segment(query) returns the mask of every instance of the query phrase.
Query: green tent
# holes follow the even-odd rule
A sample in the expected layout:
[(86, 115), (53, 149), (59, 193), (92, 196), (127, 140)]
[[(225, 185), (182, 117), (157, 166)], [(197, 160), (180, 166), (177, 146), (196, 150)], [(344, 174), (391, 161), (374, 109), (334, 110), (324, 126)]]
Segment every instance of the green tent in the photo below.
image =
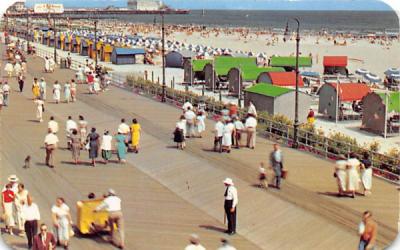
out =
[[(389, 100), (388, 111), (389, 113), (394, 111), (395, 112), (400, 113), (400, 92), (393, 92), (388, 94), (388, 102)], [(381, 97), (385, 104), (386, 104), (386, 98), (384, 93), (379, 93), (380, 98)]]
[(272, 97), (274, 98), (293, 91), (292, 89), (285, 88), (276, 86), (269, 84), (261, 83), (246, 89), (245, 91), (248, 92), (262, 95)]
[[(270, 66), (275, 67), (295, 67), (296, 65), (296, 57), (271, 57), (270, 62)], [(299, 57), (299, 67), (311, 67), (312, 65), (312, 58), (310, 57)]]
[(217, 74), (218, 75), (223, 76), (227, 75), (230, 69), (233, 68), (249, 68), (253, 67), (253, 68), (257, 67), (257, 62), (255, 57), (240, 57), (222, 56), (218, 56), (220, 57), (215, 57), (215, 70)]
[(281, 67), (251, 67), (247, 68), (241, 68), (242, 75), (243, 81), (252, 81), (257, 80), (258, 76), (262, 73), (271, 72), (285, 72), (285, 69)]
[(197, 59), (199, 60), (194, 60), (192, 61), (193, 69), (194, 72), (199, 72), (203, 71), (204, 68), (206, 64), (211, 63), (212, 63), (213, 60), (209, 59)]

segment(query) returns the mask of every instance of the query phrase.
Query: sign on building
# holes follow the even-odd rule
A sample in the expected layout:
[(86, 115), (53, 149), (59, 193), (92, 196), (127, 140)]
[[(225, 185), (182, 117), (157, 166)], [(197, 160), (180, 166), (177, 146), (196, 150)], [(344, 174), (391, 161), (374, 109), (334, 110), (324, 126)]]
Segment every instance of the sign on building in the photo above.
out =
[(34, 13), (44, 14), (45, 13), (55, 13), (60, 14), (64, 12), (64, 8), (63, 4), (35, 4), (34, 7)]

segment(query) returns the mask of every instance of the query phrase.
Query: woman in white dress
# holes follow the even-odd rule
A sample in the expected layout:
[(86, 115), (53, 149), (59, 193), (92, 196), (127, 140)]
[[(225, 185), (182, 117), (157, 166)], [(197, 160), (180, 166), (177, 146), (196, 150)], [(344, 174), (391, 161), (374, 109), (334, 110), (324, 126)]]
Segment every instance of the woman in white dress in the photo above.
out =
[(70, 102), (71, 98), (71, 86), (69, 82), (68, 82), (64, 84), (64, 94), (65, 102), (68, 103)]
[(70, 87), (71, 93), (71, 101), (74, 102), (76, 101), (76, 97), (77, 87), (75, 81), (76, 80), (71, 80), (70, 86), (72, 87)]
[(344, 158), (340, 157), (343, 159), (337, 161), (336, 162), (334, 175), (337, 181), (338, 189), (338, 196), (342, 196), (345, 195), (346, 191), (346, 183), (347, 171), (346, 173), (347, 162)]
[(87, 129), (88, 123), (81, 114), (79, 117), (78, 126), (79, 132), (81, 137), (81, 141), (82, 147), (84, 146), (87, 136)]
[(199, 111), (197, 115), (196, 120), (197, 131), (199, 138), (202, 138), (202, 134), (205, 130), (206, 129), (205, 120), (206, 117), (204, 111)]
[(16, 62), (14, 66), (14, 68), (15, 76), (21, 75), (19, 74), (22, 72), (22, 68), (20, 64), (21, 63)]
[(14, 69), (13, 65), (9, 62), (7, 62), (4, 69), (6, 71), (9, 78), (12, 77)]
[(230, 153), (232, 144), (232, 134), (234, 133), (235, 129), (235, 127), (233, 123), (229, 120), (227, 121), (226, 122), (223, 131), (222, 145), (227, 152), (228, 153)]
[(36, 105), (36, 117), (40, 123), (43, 122), (44, 103), (44, 101), (39, 98), (38, 98), (34, 101)]
[(48, 57), (45, 57), (45, 72), (48, 73), (51, 71), (50, 65), (50, 61)]
[(366, 196), (371, 194), (372, 184), (373, 171), (372, 167), (372, 163), (370, 159), (369, 155), (366, 151), (363, 155), (363, 159), (361, 161), (361, 179), (364, 189), (364, 195)]
[(24, 188), (24, 184), (20, 183), (18, 185), (18, 191), (15, 195), (15, 199), (16, 217), (17, 227), (19, 231), (19, 235), (22, 236), (26, 235), (25, 234), (24, 231), (25, 231), (24, 227), (24, 223), (25, 223), (23, 218), (22, 209), (23, 207), (27, 202), (28, 191)]
[(65, 203), (64, 199), (60, 197), (59, 196), (56, 200), (56, 204), (51, 208), (54, 228), (56, 233), (55, 234), (61, 246), (65, 246), (63, 247), (67, 250), (70, 237), (70, 226), (72, 225), (72, 221), (70, 213), (70, 209)]
[(61, 94), (61, 85), (57, 82), (59, 81), (56, 81), (53, 86), (53, 98), (57, 104), (60, 102)]
[(347, 162), (347, 192), (352, 196), (350, 197), (355, 198), (355, 194), (356, 192), (359, 188), (360, 178), (358, 170), (360, 166), (360, 161), (353, 155), (351, 155)]
[(85, 81), (85, 76), (84, 69), (80, 66), (78, 66), (78, 70), (76, 74), (77, 79), (78, 83), (79, 84), (83, 84)]
[(101, 90), (100, 85), (100, 80), (99, 76), (95, 76), (93, 85), (93, 89), (94, 93), (99, 94), (97, 93)]

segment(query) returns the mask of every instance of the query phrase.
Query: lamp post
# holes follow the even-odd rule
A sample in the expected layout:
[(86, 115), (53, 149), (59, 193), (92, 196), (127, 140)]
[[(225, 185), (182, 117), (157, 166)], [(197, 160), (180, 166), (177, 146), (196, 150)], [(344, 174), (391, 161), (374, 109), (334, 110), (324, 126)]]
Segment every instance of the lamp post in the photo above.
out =
[(95, 20), (94, 23), (94, 48), (95, 64), (95, 68), (97, 69), (98, 62), (97, 49), (97, 20)]
[(162, 11), (161, 15), (162, 27), (162, 97), (161, 101), (164, 102), (166, 102), (166, 87), (165, 70), (165, 33), (164, 18), (164, 14)]
[[(299, 116), (299, 86), (299, 56), (300, 36), (300, 21), (296, 18), (294, 18), (290, 20), (294, 20), (297, 24), (296, 45), (296, 66), (295, 70), (296, 76), (295, 100), (295, 111), (294, 132), (294, 141), (292, 147), (294, 148), (298, 148), (298, 136), (299, 120), (298, 116)], [(287, 36), (289, 36), (289, 20), (286, 25), (286, 27), (284, 37), (284, 42), (288, 41), (287, 40)]]
[(27, 50), (29, 54), (30, 41), (29, 40), (29, 12), (27, 9), (26, 20), (27, 24), (26, 25), (26, 34), (27, 46)]
[(57, 65), (57, 52), (56, 48), (57, 50), (56, 43), (57, 45), (56, 40), (56, 32), (57, 34), (56, 27), (56, 19), (54, 15), (53, 17), (53, 29), (54, 37), (53, 35), (54, 39), (54, 61)]

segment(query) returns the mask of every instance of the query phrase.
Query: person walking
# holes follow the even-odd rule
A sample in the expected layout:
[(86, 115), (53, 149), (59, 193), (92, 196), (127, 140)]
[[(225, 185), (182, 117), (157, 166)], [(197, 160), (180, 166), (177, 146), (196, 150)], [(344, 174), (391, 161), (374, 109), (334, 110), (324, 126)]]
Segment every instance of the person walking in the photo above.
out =
[(191, 109), (192, 108), (188, 107), (184, 115), (186, 122), (186, 128), (187, 134), (186, 136), (187, 138), (194, 137), (194, 127), (195, 123), (196, 115)]
[(34, 237), (32, 250), (55, 250), (56, 246), (56, 240), (54, 236), (51, 232), (48, 232), (48, 229), (46, 224), (41, 224), (40, 227), (40, 233), (38, 234)]
[(38, 223), (40, 220), (40, 214), (39, 209), (36, 203), (33, 202), (33, 198), (29, 195), (27, 197), (27, 201), (22, 208), (22, 213), (24, 221), (24, 228), (28, 243), (28, 249), (31, 249), (33, 245), (33, 240), (38, 231)]
[(81, 139), (77, 129), (73, 129), (70, 138), (71, 147), (72, 157), (74, 161), (74, 162), (76, 166), (79, 162), (81, 146)]
[[(3, 91), (1, 87), (0, 88), (0, 111), (2, 108), (4, 99), (3, 101)], [(1, 85), (1, 81), (0, 83)]]
[(253, 114), (249, 114), (247, 119), (246, 120), (245, 125), (247, 133), (247, 147), (253, 149), (255, 149), (256, 141), (256, 133), (257, 121)]
[(11, 78), (13, 74), (14, 68), (11, 62), (7, 62), (4, 69), (7, 73), (8, 78)]
[(48, 129), (52, 131), (51, 132), (54, 134), (57, 134), (59, 130), (59, 126), (57, 122), (55, 121), (54, 116), (51, 116), (49, 121), (48, 124)]
[(198, 235), (196, 234), (192, 234), (189, 239), (190, 244), (186, 246), (184, 250), (205, 250), (207, 249), (200, 244), (200, 239)]
[(71, 97), (71, 101), (74, 102), (76, 101), (77, 87), (75, 80), (72, 79), (70, 85)]
[(338, 187), (338, 196), (340, 197), (345, 195), (346, 193), (346, 188), (347, 170), (346, 172), (347, 165), (347, 161), (345, 156), (343, 155), (339, 155), (339, 159), (340, 160), (336, 161), (335, 168), (334, 177), (336, 178)]
[(66, 132), (67, 146), (69, 150), (71, 147), (71, 139), (72, 131), (78, 129), (78, 125), (77, 124), (72, 118), (72, 116), (68, 116), (68, 120), (66, 122)]
[(200, 110), (197, 114), (196, 121), (197, 133), (199, 138), (202, 138), (202, 134), (206, 129), (205, 119), (206, 119), (205, 111)]
[(35, 77), (32, 85), (32, 90), (33, 98), (34, 100), (40, 97), (40, 86), (38, 82), (38, 79), (36, 78)]
[(22, 93), (23, 91), (25, 80), (24, 82), (24, 77), (21, 73), (18, 77), (18, 83), (20, 92)]
[(7, 81), (5, 81), (1, 87), (2, 87), (3, 97), (3, 106), (8, 106), (9, 104), (9, 97), (11, 89), (10, 86), (9, 86)]
[(19, 230), (19, 234), (20, 236), (24, 236), (25, 235), (24, 228), (24, 220), (22, 212), (23, 205), (27, 203), (27, 201), (28, 191), (25, 189), (24, 184), (20, 183), (18, 185), (18, 191), (19, 192), (15, 193), (15, 218), (17, 229)]
[(118, 133), (115, 137), (117, 152), (117, 156), (120, 164), (121, 163), (125, 163), (126, 161), (126, 154), (127, 150), (126, 143), (126, 137), (120, 132), (118, 132)]
[(141, 127), (136, 118), (132, 120), (132, 125), (130, 126), (131, 136), (131, 143), (133, 151), (137, 154), (138, 153), (139, 153), (140, 140), (141, 134)]
[(358, 170), (359, 170), (361, 164), (359, 160), (356, 157), (354, 153), (350, 153), (350, 157), (347, 161), (347, 193), (353, 198), (355, 198), (355, 194), (359, 187), (360, 182), (361, 182)]
[(361, 159), (361, 180), (363, 185), (364, 191), (364, 195), (366, 196), (371, 194), (372, 184), (373, 171), (372, 170), (372, 162), (371, 162), (369, 154), (366, 152), (364, 152), (363, 157), (363, 159)]
[(252, 117), (257, 117), (257, 113), (255, 105), (250, 101), (249, 104), (248, 109), (248, 113), (247, 111), (248, 115), (254, 116)]
[(238, 195), (237, 190), (231, 178), (226, 178), (223, 182), (226, 188), (224, 195), (225, 199), (224, 207), (225, 213), (225, 215), (228, 221), (228, 229), (224, 232), (230, 235), (232, 235), (236, 233), (236, 219), (237, 215)]
[(54, 85), (53, 86), (53, 98), (57, 105), (60, 101), (61, 95), (61, 86), (58, 81), (55, 81)]
[(4, 191), (2, 191), (2, 208), (4, 212), (5, 232), (11, 234), (9, 235), (13, 235), (13, 229), (15, 225), (14, 214), (14, 208), (15, 194), (13, 190), (12, 191), (12, 186), (11, 184), (7, 184)]
[(87, 129), (88, 123), (81, 114), (80, 116), (79, 114), (78, 128), (80, 135), (81, 139), (81, 143), (82, 147), (84, 146), (87, 136)]
[(43, 122), (43, 112), (45, 111), (44, 106), (44, 101), (39, 98), (41, 97), (37, 98), (34, 102), (36, 105), (36, 118), (40, 123)]
[(41, 99), (45, 101), (47, 98), (47, 84), (44, 78), (42, 77), (39, 83), (40, 91), (40, 95)]
[(359, 229), (360, 239), (358, 250), (374, 250), (376, 246), (376, 240), (378, 228), (377, 224), (372, 217), (372, 213), (369, 211), (365, 211), (362, 218), (362, 222)]
[(53, 134), (51, 130), (49, 129), (44, 141), (45, 145), (46, 155), (46, 166), (49, 166), (50, 168), (54, 168), (54, 160), (55, 156), (54, 156), (57, 145), (59, 141), (58, 137), (54, 134)]
[(278, 144), (274, 144), (273, 146), (273, 150), (270, 155), (270, 160), (272, 169), (274, 170), (275, 176), (275, 187), (278, 189), (280, 189), (282, 175), (283, 163), (283, 156)]
[(45, 73), (47, 73), (51, 72), (50, 61), (50, 60), (46, 55), (45, 60)]
[(65, 102), (68, 104), (71, 100), (71, 86), (69, 82), (66, 82), (64, 85), (64, 94)]
[[(108, 189), (108, 195), (102, 202), (97, 208), (96, 206), (95, 212), (98, 212), (104, 210), (108, 212), (108, 224), (110, 227), (110, 235), (112, 243), (121, 249), (124, 249), (125, 244), (124, 233), (124, 221), (122, 211), (121, 203), (121, 199), (117, 196), (115, 191), (112, 189)], [(120, 240), (119, 244), (115, 239), (115, 230), (114, 225), (116, 225), (119, 233)]]
[(222, 118), (220, 118), (215, 125), (214, 130), (214, 135), (215, 133), (214, 140), (214, 151), (217, 152), (217, 148), (219, 152), (222, 153), (222, 142), (224, 130), (224, 125), (222, 121)]
[(223, 148), (225, 149), (227, 153), (229, 153), (231, 152), (232, 140), (232, 134), (236, 133), (235, 132), (235, 127), (229, 117), (228, 120), (226, 120), (223, 130), (223, 134), (222, 143)]
[(109, 131), (105, 131), (104, 135), (102, 136), (101, 145), (101, 151), (104, 164), (107, 164), (110, 159), (111, 159), (112, 155), (112, 137), (109, 133)]
[(234, 116), (234, 120), (235, 132), (236, 132), (234, 137), (234, 141), (232, 142), (236, 147), (238, 149), (242, 146), (241, 143), (242, 133), (246, 132), (245, 131), (245, 129), (244, 125), (237, 115), (235, 118)]
[(51, 210), (54, 229), (56, 233), (57, 240), (64, 249), (68, 249), (68, 247), (70, 236), (70, 228), (73, 223), (72, 224), (72, 219), (70, 213), (70, 208), (65, 204), (65, 200), (61, 197), (56, 198), (56, 204), (52, 206)]
[(91, 134), (90, 132), (87, 137), (86, 143), (88, 143), (89, 157), (90, 158), (92, 162), (92, 166), (95, 167), (96, 165), (96, 158), (98, 157), (99, 145), (100, 145), (99, 141), (100, 137), (98, 133), (96, 132), (96, 128), (93, 127), (91, 130)]
[(217, 249), (218, 250), (236, 250), (236, 248), (231, 245), (230, 244), (228, 240), (224, 238), (221, 239), (222, 246)]

